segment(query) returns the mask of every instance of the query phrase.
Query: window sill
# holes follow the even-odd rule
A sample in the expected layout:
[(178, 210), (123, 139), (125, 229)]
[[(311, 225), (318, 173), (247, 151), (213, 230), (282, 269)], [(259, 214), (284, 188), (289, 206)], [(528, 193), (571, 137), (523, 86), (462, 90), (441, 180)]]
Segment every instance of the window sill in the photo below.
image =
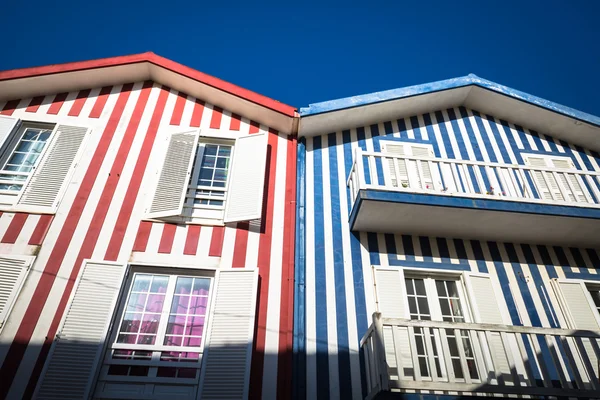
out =
[(7, 212), (16, 213), (20, 212), (24, 213), (43, 214), (48, 214), (52, 215), (56, 213), (56, 208), (50, 207), (40, 206), (16, 205), (4, 204), (0, 204), (0, 212)]

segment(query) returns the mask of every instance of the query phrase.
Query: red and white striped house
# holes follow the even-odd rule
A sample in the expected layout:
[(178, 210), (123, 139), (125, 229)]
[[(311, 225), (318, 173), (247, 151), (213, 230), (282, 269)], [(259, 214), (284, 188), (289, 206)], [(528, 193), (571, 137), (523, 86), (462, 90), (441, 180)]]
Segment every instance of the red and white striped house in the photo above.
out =
[(291, 392), (294, 238), (296, 185), (296, 109), (155, 55), (145, 54), (0, 72), (0, 398), (80, 399), (85, 398), (287, 398)]

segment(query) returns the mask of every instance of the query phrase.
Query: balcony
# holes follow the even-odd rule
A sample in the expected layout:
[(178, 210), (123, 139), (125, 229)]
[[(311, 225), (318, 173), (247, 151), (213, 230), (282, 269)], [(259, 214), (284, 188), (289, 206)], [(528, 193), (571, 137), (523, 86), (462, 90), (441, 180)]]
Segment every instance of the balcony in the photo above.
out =
[(600, 245), (600, 172), (459, 160), (415, 156), (393, 155), (388, 153), (366, 152), (358, 148), (355, 152), (352, 166), (347, 182), (350, 192), (350, 224), (352, 230), (361, 231), (439, 236), (486, 240), (570, 245), (594, 247)]
[[(512, 397), (516, 395), (568, 397), (597, 397), (600, 392), (600, 384), (598, 378), (598, 360), (600, 356), (600, 332), (485, 324), (461, 323), (383, 318), (380, 313), (374, 313), (372, 324), (360, 342), (364, 357), (368, 399), (377, 398), (401, 397), (401, 393), (423, 390), (462, 395), (492, 393)], [(539, 349), (543, 346), (547, 350), (545, 354)]]

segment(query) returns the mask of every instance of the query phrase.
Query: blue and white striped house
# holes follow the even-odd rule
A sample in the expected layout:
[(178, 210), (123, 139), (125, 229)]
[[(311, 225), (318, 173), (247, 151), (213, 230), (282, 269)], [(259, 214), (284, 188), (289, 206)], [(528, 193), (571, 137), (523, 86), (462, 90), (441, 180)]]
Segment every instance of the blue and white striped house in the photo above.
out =
[(302, 109), (299, 128), (294, 346), (295, 356), (295, 395), (300, 399), (393, 397), (395, 392), (412, 393), (409, 397), (464, 396), (484, 393), (514, 397), (515, 393), (536, 398), (552, 396), (599, 398), (600, 314), (600, 209), (600, 119), (471, 75), (451, 80), (314, 104)]

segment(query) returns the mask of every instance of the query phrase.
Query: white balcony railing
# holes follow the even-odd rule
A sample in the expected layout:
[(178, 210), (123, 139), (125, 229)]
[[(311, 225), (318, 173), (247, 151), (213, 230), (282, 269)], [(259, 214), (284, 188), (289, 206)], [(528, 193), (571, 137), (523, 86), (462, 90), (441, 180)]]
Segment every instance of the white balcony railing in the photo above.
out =
[(431, 391), (455, 394), (486, 393), (501, 394), (512, 397), (516, 394), (530, 396), (596, 397), (600, 391), (598, 372), (600, 355), (600, 332), (560, 329), (527, 327), (382, 318), (381, 313), (374, 313), (372, 324), (360, 342), (364, 355), (368, 398), (372, 398), (382, 391), (400, 392)]
[(351, 195), (352, 206), (361, 189), (366, 189), (466, 197), (585, 207), (600, 208), (600, 172), (571, 169), (560, 169), (464, 160), (456, 160), (427, 157), (393, 155), (388, 153), (366, 152), (359, 148), (355, 150), (353, 164), (347, 182)]

